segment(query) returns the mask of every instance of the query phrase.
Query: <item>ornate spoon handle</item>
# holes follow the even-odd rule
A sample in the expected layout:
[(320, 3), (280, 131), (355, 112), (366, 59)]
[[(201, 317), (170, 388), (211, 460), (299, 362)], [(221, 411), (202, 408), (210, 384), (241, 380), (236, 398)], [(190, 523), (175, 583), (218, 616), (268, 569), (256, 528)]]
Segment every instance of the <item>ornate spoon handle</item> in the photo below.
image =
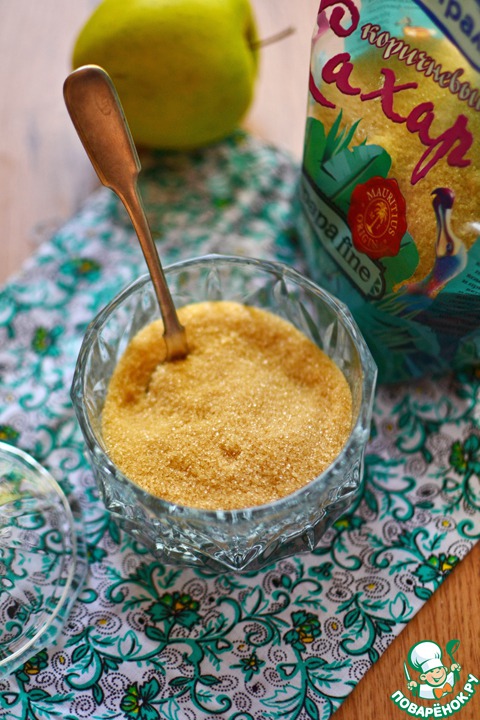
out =
[(113, 190), (122, 201), (131, 219), (145, 258), (159, 305), (164, 325), (164, 337), (168, 360), (180, 359), (188, 355), (188, 349), (185, 330), (179, 321), (151, 233), (137, 186), (138, 176), (141, 166), (136, 149), (115, 88), (108, 74), (100, 66), (86, 65), (72, 72), (66, 79), (64, 85), (64, 99), (72, 121), (93, 166), (103, 184)]

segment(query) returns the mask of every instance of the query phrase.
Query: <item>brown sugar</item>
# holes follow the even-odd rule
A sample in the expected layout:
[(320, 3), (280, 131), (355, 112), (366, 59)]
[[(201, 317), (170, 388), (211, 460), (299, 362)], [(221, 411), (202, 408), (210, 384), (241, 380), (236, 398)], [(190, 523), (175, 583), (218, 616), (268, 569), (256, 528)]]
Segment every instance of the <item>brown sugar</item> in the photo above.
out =
[[(434, 165), (425, 178), (414, 185), (410, 180), (414, 168), (425, 151), (418, 134), (410, 132), (405, 123), (387, 121), (378, 101), (363, 102), (360, 95), (345, 97), (333, 86), (321, 89), (337, 107), (333, 110), (316, 105), (314, 115), (323, 122), (327, 133), (337, 118), (338, 108), (342, 108), (342, 123), (349, 127), (360, 119), (352, 145), (363, 143), (382, 146), (390, 155), (392, 162), (389, 176), (397, 179), (406, 202), (408, 231), (416, 244), (419, 255), (418, 265), (410, 280), (420, 280), (428, 274), (434, 265), (437, 234), (436, 219), (432, 206), (432, 191), (440, 186), (455, 190), (455, 206), (452, 218), (452, 229), (468, 250), (477, 239), (479, 214), (478, 201), (480, 191), (479, 146), (476, 142), (468, 153), (471, 163), (466, 167), (458, 167), (448, 162), (446, 157)], [(380, 52), (368, 51), (355, 60), (351, 81), (354, 86), (362, 87), (363, 92), (375, 91), (382, 82), (382, 68), (387, 67), (394, 71), (398, 83), (415, 83), (419, 86), (415, 90), (395, 93), (394, 109), (400, 116), (407, 117), (415, 105), (432, 103), (435, 107), (435, 118), (429, 131), (432, 137), (437, 137), (451, 126), (460, 112), (467, 117), (470, 130), (476, 139), (480, 134), (480, 113), (465, 102), (461, 102), (443, 86), (393, 55), (386, 62)], [(451, 42), (428, 36), (415, 39), (415, 46), (439, 62), (444, 70), (453, 75), (456, 68), (462, 68), (462, 82), (476, 86), (476, 74)]]
[(190, 352), (185, 359), (164, 363), (163, 324), (156, 321), (142, 329), (131, 341), (112, 376), (103, 412), (103, 432), (109, 455), (126, 476), (149, 493), (177, 504), (208, 509), (233, 509), (264, 504), (291, 493), (307, 483), (328, 467), (340, 452), (350, 434), (352, 422), (352, 399), (350, 389), (343, 374), (332, 360), (290, 323), (269, 312), (233, 302), (218, 301), (192, 304), (179, 309), (179, 318), (186, 328)]

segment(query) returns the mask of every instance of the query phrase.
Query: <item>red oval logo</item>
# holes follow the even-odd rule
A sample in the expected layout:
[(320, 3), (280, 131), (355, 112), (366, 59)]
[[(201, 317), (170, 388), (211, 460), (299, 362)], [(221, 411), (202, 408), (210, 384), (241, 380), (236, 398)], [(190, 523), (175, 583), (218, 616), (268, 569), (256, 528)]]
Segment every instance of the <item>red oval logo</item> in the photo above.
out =
[(354, 247), (374, 260), (386, 256), (394, 256), (398, 254), (402, 238), (407, 229), (406, 214), (406, 202), (395, 179), (387, 179), (377, 176), (362, 184), (357, 185), (352, 194), (348, 217)]

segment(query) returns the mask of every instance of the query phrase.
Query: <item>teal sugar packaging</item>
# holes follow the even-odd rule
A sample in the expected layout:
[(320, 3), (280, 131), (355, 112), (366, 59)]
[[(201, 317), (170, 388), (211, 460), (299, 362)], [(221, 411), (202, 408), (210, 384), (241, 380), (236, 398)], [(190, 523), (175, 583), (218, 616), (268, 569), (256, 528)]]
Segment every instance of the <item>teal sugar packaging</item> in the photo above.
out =
[(321, 0), (313, 36), (309, 82), (309, 96), (300, 191), (300, 236), (311, 276), (348, 305), (363, 332), (378, 365), (380, 381), (388, 382), (480, 365), (480, 153), (478, 144), (480, 127), (480, 7), (474, 0), (432, 0), (425, 2), (410, 0)]

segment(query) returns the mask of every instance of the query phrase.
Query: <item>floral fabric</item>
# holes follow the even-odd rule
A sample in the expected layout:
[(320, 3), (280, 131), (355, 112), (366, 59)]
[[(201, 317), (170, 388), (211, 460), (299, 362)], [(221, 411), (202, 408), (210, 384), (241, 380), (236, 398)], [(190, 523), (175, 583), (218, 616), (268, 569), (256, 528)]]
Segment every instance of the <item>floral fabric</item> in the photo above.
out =
[[(313, 553), (288, 559), (252, 575), (220, 575), (163, 565), (115, 526), (99, 500), (68, 394), (76, 358), (87, 323), (122, 287), (146, 271), (144, 261), (123, 207), (104, 187), (92, 195), (81, 211), (49, 241), (0, 294), (0, 438), (30, 453), (47, 468), (82, 509), (89, 562), (89, 575), (57, 644), (39, 652), (13, 674), (0, 680), (0, 718), (76, 718), (146, 720), (165, 718), (173, 720), (309, 718), (326, 720), (480, 536), (480, 475), (479, 377), (473, 373), (378, 388), (365, 470), (365, 492), (352, 510), (334, 524)], [(303, 260), (295, 242), (294, 215), (298, 168), (289, 157), (241, 132), (225, 142), (194, 155), (156, 155), (142, 174), (141, 190), (164, 265), (211, 251), (282, 260), (304, 271)]]

